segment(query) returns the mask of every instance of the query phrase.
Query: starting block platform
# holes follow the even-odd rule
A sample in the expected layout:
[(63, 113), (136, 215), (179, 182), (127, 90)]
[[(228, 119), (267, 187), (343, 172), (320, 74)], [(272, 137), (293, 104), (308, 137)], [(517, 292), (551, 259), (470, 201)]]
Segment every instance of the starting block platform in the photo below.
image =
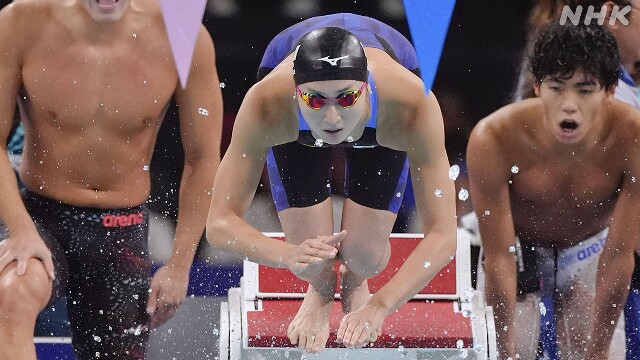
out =
[[(287, 269), (273, 268), (245, 261), (240, 287), (229, 289), (227, 301), (222, 303), (220, 309), (219, 360), (260, 359), (361, 359), (374, 360), (407, 359), (497, 359), (495, 332), (492, 309), (486, 306), (482, 292), (474, 291), (471, 286), (469, 238), (460, 233), (455, 258), (437, 274), (435, 278), (411, 300), (385, 319), (382, 329), (382, 334), (374, 344), (360, 349), (347, 349), (336, 341), (336, 332), (343, 314), (337, 293), (330, 319), (330, 335), (325, 351), (316, 355), (306, 354), (289, 342), (286, 334), (288, 326), (298, 311), (308, 284), (295, 276)], [(377, 276), (368, 281), (370, 290), (373, 294), (394, 275), (422, 238), (423, 234), (392, 234), (390, 240), (392, 255), (386, 268)], [(284, 240), (283, 233), (265, 233), (269, 237)]]

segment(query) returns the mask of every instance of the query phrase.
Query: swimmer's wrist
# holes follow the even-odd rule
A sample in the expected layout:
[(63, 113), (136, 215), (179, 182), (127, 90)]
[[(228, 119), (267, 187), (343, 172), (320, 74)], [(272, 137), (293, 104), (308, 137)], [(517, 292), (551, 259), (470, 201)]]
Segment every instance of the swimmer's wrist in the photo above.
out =
[(377, 309), (383, 313), (385, 317), (387, 316), (395, 310), (392, 303), (389, 301), (387, 301), (377, 294), (373, 294), (367, 304)]
[(172, 266), (173, 268), (180, 269), (190, 269), (192, 265), (193, 261), (193, 257), (176, 255), (175, 253), (171, 255), (166, 264)]
[(19, 222), (12, 224), (7, 224), (8, 229), (10, 233), (14, 236), (27, 237), (40, 237), (39, 233), (33, 221), (29, 218), (27, 221)]

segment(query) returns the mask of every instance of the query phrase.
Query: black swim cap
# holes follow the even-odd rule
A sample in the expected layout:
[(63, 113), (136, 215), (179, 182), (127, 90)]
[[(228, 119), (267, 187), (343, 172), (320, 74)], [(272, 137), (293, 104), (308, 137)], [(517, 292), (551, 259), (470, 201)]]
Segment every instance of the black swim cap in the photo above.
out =
[(355, 35), (341, 28), (333, 27), (327, 27), (314, 30), (302, 36), (296, 47), (294, 58), (294, 80), (296, 85), (314, 81), (337, 80), (353, 80), (366, 82), (368, 78), (367, 61), (362, 45)]

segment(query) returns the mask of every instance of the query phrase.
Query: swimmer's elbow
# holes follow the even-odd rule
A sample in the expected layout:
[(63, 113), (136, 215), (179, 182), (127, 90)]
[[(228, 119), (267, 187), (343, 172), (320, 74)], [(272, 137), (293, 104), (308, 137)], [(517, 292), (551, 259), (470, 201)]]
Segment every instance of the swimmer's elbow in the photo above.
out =
[(229, 222), (225, 219), (220, 217), (214, 216), (209, 216), (206, 225), (206, 238), (210, 245), (215, 248), (222, 248), (225, 243), (226, 234), (228, 234)]

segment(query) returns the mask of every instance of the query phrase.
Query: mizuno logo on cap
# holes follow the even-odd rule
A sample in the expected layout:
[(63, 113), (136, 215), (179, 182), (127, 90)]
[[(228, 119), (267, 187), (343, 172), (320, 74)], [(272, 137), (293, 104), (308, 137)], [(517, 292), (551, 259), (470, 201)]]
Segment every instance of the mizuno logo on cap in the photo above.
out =
[(335, 58), (330, 58), (327, 56), (317, 59), (317, 60), (321, 61), (325, 61), (328, 63), (333, 66), (337, 66), (337, 61), (344, 59), (349, 57), (349, 55), (344, 55), (346, 56), (343, 56)]

